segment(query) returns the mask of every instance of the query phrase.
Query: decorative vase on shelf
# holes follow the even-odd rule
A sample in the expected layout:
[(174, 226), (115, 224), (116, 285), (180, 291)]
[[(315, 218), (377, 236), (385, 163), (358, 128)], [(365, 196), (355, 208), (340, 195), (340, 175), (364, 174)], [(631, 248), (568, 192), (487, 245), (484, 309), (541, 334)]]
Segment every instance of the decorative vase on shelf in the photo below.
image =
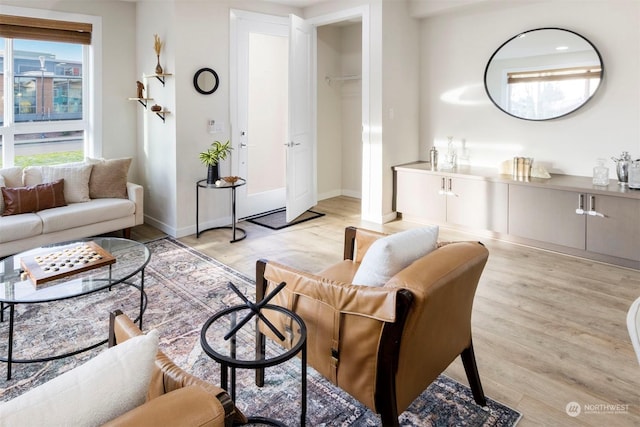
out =
[(208, 167), (207, 180), (207, 184), (215, 184), (219, 179), (219, 168), (218, 164), (214, 164), (216, 165), (209, 165)]
[(156, 74), (160, 74), (159, 75), (163, 73), (163, 69), (159, 62), (159, 55), (157, 55), (157, 64), (155, 68), (155, 69)]
[(163, 43), (157, 34), (154, 34), (154, 52), (156, 53), (157, 59), (157, 64), (155, 70), (156, 74), (161, 74), (163, 73), (163, 69), (160, 64), (159, 59), (160, 54), (162, 49)]

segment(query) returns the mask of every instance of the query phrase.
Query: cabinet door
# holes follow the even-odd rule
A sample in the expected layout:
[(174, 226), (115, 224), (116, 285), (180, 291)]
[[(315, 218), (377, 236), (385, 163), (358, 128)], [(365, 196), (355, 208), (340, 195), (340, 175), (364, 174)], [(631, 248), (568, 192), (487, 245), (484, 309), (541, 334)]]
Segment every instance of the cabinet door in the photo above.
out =
[(402, 213), (405, 219), (410, 220), (444, 222), (446, 217), (446, 201), (444, 196), (440, 194), (441, 184), (442, 177), (425, 173), (397, 170), (396, 210)]
[(585, 250), (585, 229), (586, 225), (585, 216), (576, 214), (576, 209), (579, 204), (581, 193), (511, 184), (509, 188), (509, 234), (516, 236), (565, 246)]
[(446, 184), (448, 189), (450, 180), (450, 191), (447, 196), (447, 223), (479, 230), (485, 230), (506, 233), (508, 226), (507, 222), (508, 204), (508, 185), (504, 183), (498, 183), (481, 180), (454, 178), (447, 178)]
[(588, 208), (604, 215), (605, 216), (587, 216), (587, 250), (592, 252), (640, 261), (640, 200), (600, 195), (588, 195)]

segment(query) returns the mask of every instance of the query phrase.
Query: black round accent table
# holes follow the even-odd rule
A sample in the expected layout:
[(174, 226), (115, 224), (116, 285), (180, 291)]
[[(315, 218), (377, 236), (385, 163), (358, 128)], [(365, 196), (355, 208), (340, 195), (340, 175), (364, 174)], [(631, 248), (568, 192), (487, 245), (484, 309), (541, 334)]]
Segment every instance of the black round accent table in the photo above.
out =
[[(207, 183), (207, 179), (203, 179), (196, 182), (196, 238), (199, 238), (200, 234), (206, 231), (218, 229), (228, 229), (232, 231), (232, 238), (229, 243), (233, 243), (242, 240), (246, 237), (246, 232), (243, 228), (236, 227), (236, 188), (246, 184), (246, 180), (241, 178), (234, 183), (224, 183), (220, 185), (211, 184)], [(213, 227), (202, 230), (199, 229), (199, 195), (201, 187), (203, 189), (231, 189), (231, 207), (232, 221), (230, 226), (225, 226)], [(236, 232), (240, 232), (242, 234), (237, 238)]]
[[(254, 369), (259, 371), (282, 363), (301, 353), (301, 407), (300, 426), (306, 426), (307, 392), (306, 363), (307, 359), (306, 348), (306, 327), (303, 320), (298, 315), (283, 307), (268, 304), (269, 300), (283, 287), (284, 283), (259, 303), (255, 304), (247, 300), (230, 282), (229, 287), (239, 295), (246, 304), (231, 306), (216, 313), (206, 321), (201, 330), (201, 345), (205, 353), (221, 365), (221, 387), (229, 392), (233, 401), (236, 402), (236, 369)], [(254, 416), (248, 418), (250, 423), (257, 423), (278, 426), (287, 426), (276, 419)], [(269, 332), (282, 341), (287, 343), (286, 347), (281, 345), (273, 345), (266, 349), (265, 336), (262, 332)], [(287, 325), (281, 331), (268, 319), (279, 319), (274, 323)], [(229, 372), (232, 376), (229, 385)]]

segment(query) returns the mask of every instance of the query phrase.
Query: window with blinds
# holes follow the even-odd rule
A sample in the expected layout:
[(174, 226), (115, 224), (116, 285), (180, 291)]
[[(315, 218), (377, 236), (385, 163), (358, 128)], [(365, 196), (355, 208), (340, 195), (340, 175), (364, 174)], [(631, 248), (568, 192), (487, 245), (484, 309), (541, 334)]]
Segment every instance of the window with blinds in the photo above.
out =
[(92, 24), (66, 21), (7, 15), (0, 14), (0, 36), (6, 38), (35, 40), (83, 44), (87, 45), (91, 44), (91, 40)]
[(512, 84), (534, 82), (545, 82), (569, 80), (600, 79), (602, 70), (599, 66), (597, 67), (576, 67), (533, 71), (513, 72), (507, 73), (507, 80), (508, 84)]
[(507, 109), (518, 117), (524, 117), (535, 119), (546, 117), (563, 115), (578, 108), (585, 100), (592, 96), (597, 88), (601, 78), (602, 70), (601, 66), (578, 66), (563, 68), (553, 68), (541, 70), (524, 70), (507, 73)]
[[(91, 78), (87, 71), (87, 60), (91, 46), (93, 25), (89, 23), (0, 14), (0, 54), (1, 72), (10, 78), (0, 80), (0, 91), (5, 97), (0, 109), (1, 141), (2, 155), (0, 167), (63, 163), (83, 160), (90, 127), (87, 119), (89, 96), (88, 83)], [(9, 87), (3, 87), (6, 81)]]

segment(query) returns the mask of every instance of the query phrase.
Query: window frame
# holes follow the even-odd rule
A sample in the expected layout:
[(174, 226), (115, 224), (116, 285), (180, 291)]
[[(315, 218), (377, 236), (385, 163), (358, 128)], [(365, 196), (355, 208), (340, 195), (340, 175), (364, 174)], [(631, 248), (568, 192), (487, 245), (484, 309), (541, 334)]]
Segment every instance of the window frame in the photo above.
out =
[(4, 67), (4, 125), (0, 127), (0, 136), (2, 140), (2, 168), (14, 166), (15, 156), (15, 135), (26, 133), (40, 133), (77, 130), (82, 129), (84, 133), (83, 150), (85, 157), (102, 157), (102, 106), (100, 101), (102, 97), (102, 77), (100, 71), (102, 67), (102, 18), (97, 16), (18, 7), (4, 6), (1, 14), (15, 16), (87, 23), (92, 25), (91, 43), (83, 48), (82, 90), (85, 97), (82, 106), (83, 120), (28, 122), (15, 123), (14, 118), (14, 96), (13, 83), (14, 77), (13, 60), (7, 61), (7, 57), (13, 59), (13, 43), (6, 43), (7, 48), (5, 52)]

